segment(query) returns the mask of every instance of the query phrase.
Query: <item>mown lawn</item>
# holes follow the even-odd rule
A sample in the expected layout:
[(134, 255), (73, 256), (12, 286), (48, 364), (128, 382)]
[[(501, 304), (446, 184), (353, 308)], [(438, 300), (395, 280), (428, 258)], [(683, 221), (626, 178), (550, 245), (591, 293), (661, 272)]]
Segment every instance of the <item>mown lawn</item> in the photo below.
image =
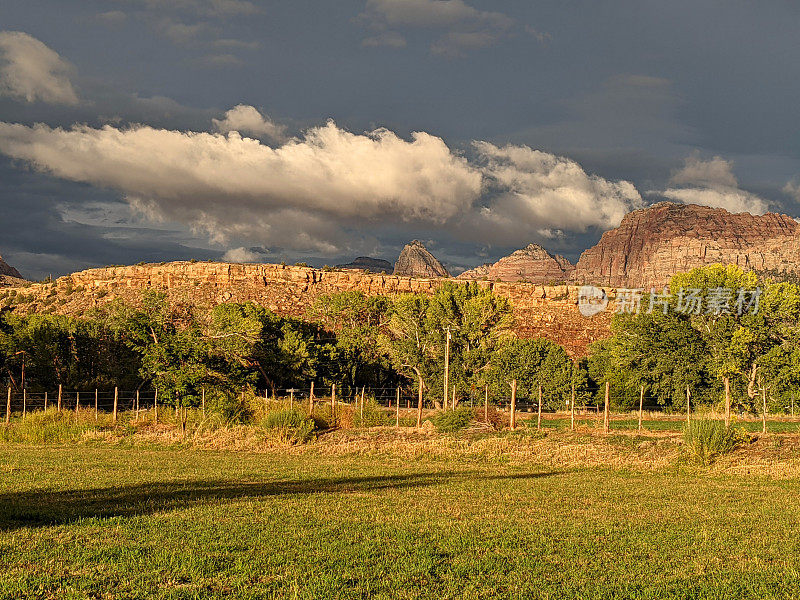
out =
[(31, 447), (0, 445), (0, 598), (267, 598), (800, 598), (800, 487), (796, 480), (714, 476), (684, 467), (658, 473), (600, 469), (563, 470), (463, 460), (403, 462), (394, 457), (327, 457), (321, 452), (264, 454), (100, 446)]

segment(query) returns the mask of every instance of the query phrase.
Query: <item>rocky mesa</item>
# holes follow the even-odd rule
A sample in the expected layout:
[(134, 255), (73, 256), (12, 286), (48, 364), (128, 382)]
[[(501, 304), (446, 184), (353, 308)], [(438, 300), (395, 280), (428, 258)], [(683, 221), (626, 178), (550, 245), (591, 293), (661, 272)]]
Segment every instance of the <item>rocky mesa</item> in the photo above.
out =
[(748, 213), (731, 213), (724, 209), (664, 202), (626, 214), (618, 228), (605, 232), (597, 245), (583, 252), (572, 274), (573, 284), (589, 283), (609, 287), (645, 288), (666, 286), (673, 274), (712, 263), (735, 264), (745, 269), (773, 273), (800, 273), (800, 227), (794, 219), (786, 215), (770, 213), (755, 216)]
[(493, 264), (485, 265), (466, 271), (457, 277), (460, 279), (484, 279), (515, 282), (516, 281), (526, 281), (538, 284), (551, 284), (569, 281), (574, 267), (568, 260), (559, 255), (552, 255), (539, 244), (530, 244), (526, 247), (516, 251)]

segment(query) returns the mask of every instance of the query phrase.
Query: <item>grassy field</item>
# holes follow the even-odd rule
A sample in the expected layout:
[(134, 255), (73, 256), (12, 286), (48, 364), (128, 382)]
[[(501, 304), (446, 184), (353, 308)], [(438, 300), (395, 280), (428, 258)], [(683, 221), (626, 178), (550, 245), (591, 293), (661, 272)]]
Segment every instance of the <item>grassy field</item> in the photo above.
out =
[(35, 446), (0, 444), (0, 598), (13, 598), (453, 598), (800, 598), (800, 512), (797, 480), (723, 475), (678, 465), (658, 470), (562, 467), (463, 457), (402, 459), (394, 455), (328, 454), (324, 447), (301, 452), (223, 452), (172, 447), (93, 444)]

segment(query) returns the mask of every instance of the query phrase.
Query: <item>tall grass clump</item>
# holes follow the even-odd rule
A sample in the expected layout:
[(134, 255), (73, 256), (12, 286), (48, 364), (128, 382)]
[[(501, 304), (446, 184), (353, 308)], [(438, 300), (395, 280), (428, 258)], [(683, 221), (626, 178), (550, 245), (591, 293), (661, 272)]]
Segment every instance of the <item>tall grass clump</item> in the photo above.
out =
[(263, 423), (265, 428), (274, 432), (281, 438), (298, 443), (306, 442), (312, 438), (315, 430), (315, 422), (313, 418), (300, 409), (296, 408), (284, 408), (267, 413)]
[(705, 466), (710, 464), (719, 456), (731, 452), (742, 440), (741, 434), (732, 428), (725, 426), (724, 422), (717, 420), (705, 418), (698, 418), (692, 420), (684, 429), (684, 441), (689, 452), (698, 463)]
[(363, 413), (359, 404), (355, 405), (352, 420), (353, 427), (365, 427), (386, 426), (392, 424), (393, 422), (388, 415), (387, 410), (378, 405), (374, 398), (364, 402)]
[(16, 420), (9, 426), (0, 428), (0, 440), (7, 442), (38, 444), (53, 443), (65, 443), (80, 440), (85, 432), (101, 428), (94, 420), (93, 412), (89, 416), (82, 410), (77, 419), (73, 411), (63, 412), (49, 410), (38, 412), (32, 412)]
[(455, 410), (445, 412), (441, 412), (434, 416), (431, 420), (436, 429), (441, 432), (454, 432), (464, 429), (469, 426), (475, 417), (475, 409), (468, 407), (460, 407)]

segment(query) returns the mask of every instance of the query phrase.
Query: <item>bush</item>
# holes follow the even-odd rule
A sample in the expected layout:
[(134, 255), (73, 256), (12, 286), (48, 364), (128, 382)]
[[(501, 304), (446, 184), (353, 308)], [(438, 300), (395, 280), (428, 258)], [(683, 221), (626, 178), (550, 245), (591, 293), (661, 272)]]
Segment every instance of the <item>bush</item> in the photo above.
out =
[(285, 439), (300, 443), (307, 441), (312, 438), (315, 430), (315, 423), (314, 419), (301, 410), (296, 408), (283, 409), (267, 413), (264, 423), (264, 427), (276, 431)]
[(254, 414), (252, 394), (245, 394), (244, 398), (239, 394), (222, 390), (206, 389), (206, 404), (208, 409), (212, 412), (219, 414), (224, 421), (229, 424), (247, 424), (252, 422)]
[(475, 409), (468, 407), (460, 407), (453, 411), (441, 412), (434, 416), (431, 420), (438, 431), (443, 432), (454, 432), (468, 427), (475, 417)]
[(725, 426), (724, 422), (716, 420), (703, 418), (696, 418), (684, 430), (684, 439), (687, 448), (696, 461), (703, 465), (709, 465), (719, 456), (732, 451), (742, 440), (742, 434), (731, 428)]

